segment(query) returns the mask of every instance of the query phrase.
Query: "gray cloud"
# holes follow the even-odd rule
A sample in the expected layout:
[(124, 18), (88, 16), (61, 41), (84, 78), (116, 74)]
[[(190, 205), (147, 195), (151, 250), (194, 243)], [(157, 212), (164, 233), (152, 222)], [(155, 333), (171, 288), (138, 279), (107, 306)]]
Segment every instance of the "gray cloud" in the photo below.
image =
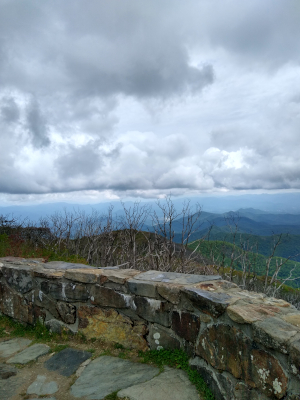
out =
[(0, 113), (2, 117), (6, 123), (11, 123), (15, 122), (19, 119), (20, 115), (20, 113), (19, 108), (14, 99), (15, 98), (9, 97), (5, 97), (0, 104)]
[(45, 147), (50, 145), (50, 141), (48, 135), (48, 127), (45, 119), (41, 112), (40, 107), (36, 99), (32, 98), (27, 108), (26, 112), (26, 118), (27, 128), (29, 132), (31, 139), (32, 145), (37, 148)]
[(50, 0), (46, 2), (10, 0), (0, 0), (0, 169), (0, 193), (20, 195), (40, 194), (53, 196), (70, 192), (104, 192), (114, 196), (125, 194), (145, 197), (158, 196), (170, 191), (177, 194), (230, 190), (248, 190), (299, 189), (300, 166), (298, 158), (300, 119), (299, 108), (300, 62), (300, 6), (298, 0), (254, 0), (250, 2), (235, 0), (191, 0), (188, 4), (178, 0), (147, 1), (131, 0), (91, 0), (84, 2), (77, 0)]

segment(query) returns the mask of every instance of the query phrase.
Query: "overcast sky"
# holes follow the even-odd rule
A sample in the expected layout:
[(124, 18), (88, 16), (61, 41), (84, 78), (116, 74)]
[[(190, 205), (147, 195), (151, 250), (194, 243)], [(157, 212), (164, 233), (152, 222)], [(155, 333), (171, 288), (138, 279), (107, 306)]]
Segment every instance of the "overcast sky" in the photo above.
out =
[(300, 190), (300, 0), (108, 0), (35, 0), (0, 0), (0, 200), (2, 204), (75, 200), (89, 202), (129, 197), (150, 198), (169, 193), (186, 196), (205, 193), (243, 193), (258, 191)]

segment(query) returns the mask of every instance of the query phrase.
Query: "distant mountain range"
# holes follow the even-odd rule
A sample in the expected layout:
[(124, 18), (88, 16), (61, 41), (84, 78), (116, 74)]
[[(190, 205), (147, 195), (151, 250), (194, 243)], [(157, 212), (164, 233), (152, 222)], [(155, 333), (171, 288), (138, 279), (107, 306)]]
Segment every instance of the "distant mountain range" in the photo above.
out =
[[(279, 225), (285, 225), (284, 220), (289, 213), (289, 219), (293, 219), (292, 214), (300, 214), (300, 192), (294, 193), (266, 194), (239, 195), (205, 196), (195, 196), (190, 198), (190, 204), (193, 206), (198, 203), (204, 212), (221, 214), (230, 211), (239, 211), (241, 216), (254, 220), (256, 214), (259, 222), (262, 214), (272, 215), (277, 214), (282, 216), (277, 219)], [(20, 205), (0, 206), (0, 214), (13, 214), (16, 216), (28, 217), (30, 220), (37, 221), (42, 217), (64, 210), (71, 211), (75, 209), (79, 209), (86, 212), (89, 212), (94, 209), (102, 213), (106, 212), (111, 203), (114, 207), (114, 210), (118, 213), (122, 213), (122, 206), (119, 200), (103, 203), (89, 204), (54, 203), (31, 205)], [(185, 199), (173, 196), (172, 200), (176, 208), (180, 210)], [(150, 204), (159, 212), (154, 200), (148, 201), (143, 200), (142, 204)], [(266, 215), (264, 222), (274, 224), (271, 216), (271, 222)], [(126, 201), (125, 205), (132, 205), (134, 201)]]

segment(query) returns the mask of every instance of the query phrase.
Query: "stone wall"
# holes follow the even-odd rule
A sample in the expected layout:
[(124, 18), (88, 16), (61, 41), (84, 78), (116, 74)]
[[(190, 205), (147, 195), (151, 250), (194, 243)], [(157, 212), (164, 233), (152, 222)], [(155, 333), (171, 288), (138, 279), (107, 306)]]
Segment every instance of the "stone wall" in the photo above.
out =
[(300, 313), (289, 303), (260, 294), (240, 290), (236, 285), (223, 280), (217, 276), (190, 275), (152, 271), (142, 273), (136, 270), (108, 269), (96, 269), (84, 265), (59, 262), (44, 263), (40, 260), (27, 260), (7, 258), (0, 260), (0, 309), (2, 313), (22, 322), (32, 324), (41, 319), (51, 331), (60, 332), (65, 329), (74, 332), (81, 332), (88, 338), (96, 338), (119, 343), (125, 347), (143, 350), (167, 348), (176, 349), (182, 348), (191, 356), (191, 367), (197, 369), (209, 385), (217, 400), (253, 399), (300, 399)]

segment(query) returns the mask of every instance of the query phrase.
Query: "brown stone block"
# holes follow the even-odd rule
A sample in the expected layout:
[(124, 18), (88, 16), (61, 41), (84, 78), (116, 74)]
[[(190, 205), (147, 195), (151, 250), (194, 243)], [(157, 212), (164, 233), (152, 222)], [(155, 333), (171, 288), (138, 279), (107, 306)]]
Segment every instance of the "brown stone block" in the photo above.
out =
[(91, 307), (83, 306), (78, 309), (79, 325), (79, 330), (88, 338), (98, 338), (109, 342), (120, 343), (126, 348), (136, 349), (144, 351), (148, 349), (147, 343), (144, 337), (147, 331), (147, 328), (145, 324), (138, 323), (134, 324), (128, 317), (121, 315), (116, 311), (112, 309), (111, 310), (107, 310), (95, 307)]
[(257, 321), (265, 319), (267, 317), (273, 316), (276, 314), (280, 313), (280, 310), (276, 307), (263, 304), (253, 304), (245, 303), (247, 304), (237, 305), (239, 304), (232, 305), (227, 308), (227, 313), (232, 320), (238, 323), (248, 323), (250, 324)]
[(172, 328), (175, 332), (177, 334), (184, 339), (194, 343), (197, 337), (200, 330), (200, 323), (201, 325), (200, 319), (197, 315), (189, 313), (183, 312), (174, 311), (172, 314)]
[(157, 290), (160, 296), (162, 297), (173, 304), (178, 304), (180, 303), (181, 295), (181, 289), (183, 286), (176, 285), (172, 284), (163, 284), (159, 283), (157, 287)]
[(121, 284), (125, 284), (129, 279), (134, 277), (140, 274), (141, 272), (137, 270), (131, 269), (99, 269), (99, 272), (98, 283), (103, 283), (108, 280), (109, 281)]
[(133, 300), (132, 296), (122, 293), (116, 292), (115, 290), (97, 285), (93, 285), (91, 292), (91, 303), (97, 305), (106, 307), (123, 308), (130, 308), (133, 304)]
[(288, 323), (293, 325), (299, 329), (300, 331), (300, 313), (295, 313), (293, 314), (289, 314), (281, 317), (282, 319)]
[(94, 283), (98, 282), (99, 278), (99, 276), (102, 276), (101, 270), (95, 269), (96, 268), (91, 268), (89, 269), (72, 269), (66, 270), (65, 274), (65, 278), (76, 282), (87, 283)]
[(42, 269), (37, 269), (33, 270), (33, 276), (36, 277), (46, 279), (62, 279), (64, 275), (64, 272), (62, 271), (53, 270), (49, 269), (44, 269), (44, 268)]
[(255, 343), (250, 340), (242, 331), (228, 325), (219, 324), (206, 329), (200, 337), (196, 353), (206, 360), (207, 362), (219, 371), (227, 371), (232, 374), (235, 378), (244, 380), (249, 387), (256, 388), (268, 397), (281, 399), (285, 394), (287, 389), (288, 379), (278, 360), (270, 354), (265, 351), (257, 349)]

